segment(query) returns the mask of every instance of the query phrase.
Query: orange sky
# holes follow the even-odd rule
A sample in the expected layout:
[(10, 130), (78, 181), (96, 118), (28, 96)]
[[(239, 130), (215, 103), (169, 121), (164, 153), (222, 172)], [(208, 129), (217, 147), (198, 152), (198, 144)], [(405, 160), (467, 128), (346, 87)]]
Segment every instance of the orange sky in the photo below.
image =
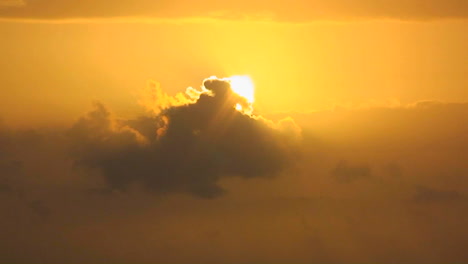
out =
[[(359, 20), (315, 21), (299, 24), (273, 21), (261, 22), (212, 20), (208, 21), (173, 20), (164, 22), (127, 22), (117, 19), (73, 22), (32, 20), (26, 23), (20, 21), (0, 22), (1, 44), (1, 82), (3, 86), (0, 107), (6, 122), (18, 124), (52, 118), (55, 123), (82, 112), (82, 106), (93, 100), (101, 100), (109, 104), (119, 113), (132, 114), (139, 110), (135, 95), (150, 79), (160, 82), (163, 88), (171, 94), (182, 91), (189, 86), (199, 87), (201, 79), (214, 75), (224, 77), (236, 74), (249, 74), (256, 84), (257, 109), (265, 111), (311, 111), (331, 108), (335, 105), (346, 105), (411, 103), (421, 100), (468, 101), (467, 61), (468, 53), (465, 46), (468, 36), (466, 20), (421, 20), (375, 19)], [(39, 109), (33, 114), (24, 112), (18, 101), (31, 105), (39, 104)]]
[[(468, 203), (468, 0), (313, 0), (287, 1), (243, 0), (233, 1), (149, 0), (0, 0), (0, 238), (0, 263), (467, 263)], [(234, 109), (247, 102), (231, 92), (228, 79), (216, 79), (236, 75), (249, 75), (255, 87), (254, 113)], [(197, 88), (204, 84), (203, 90), (189, 90), (188, 96), (171, 98), (191, 86)]]

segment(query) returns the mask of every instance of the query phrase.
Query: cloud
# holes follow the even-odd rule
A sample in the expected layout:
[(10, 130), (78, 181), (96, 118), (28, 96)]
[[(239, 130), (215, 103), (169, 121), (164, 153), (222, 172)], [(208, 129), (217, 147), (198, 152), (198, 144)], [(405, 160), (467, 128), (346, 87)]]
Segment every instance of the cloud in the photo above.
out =
[[(234, 110), (235, 96), (230, 98), (223, 82), (213, 81), (205, 85), (212, 90), (185, 96), (192, 102), (149, 100), (149, 106), (158, 114), (148, 114), (129, 120), (120, 119), (98, 102), (94, 109), (69, 127), (27, 130), (0, 128), (0, 170), (10, 181), (0, 181), (0, 232), (5, 238), (0, 243), (0, 263), (72, 262), (141, 263), (169, 262), (174, 263), (305, 263), (309, 262), (442, 263), (466, 263), (468, 258), (464, 245), (468, 236), (467, 183), (468, 125), (465, 121), (468, 111), (468, 104), (427, 102), (406, 106), (328, 111), (293, 115), (293, 119), (276, 122), (253, 115), (246, 115)], [(215, 168), (216, 175), (204, 167), (187, 168), (208, 162)], [(243, 166), (233, 166), (228, 157), (237, 162)], [(131, 189), (137, 184), (149, 190)], [(299, 159), (294, 159), (297, 148), (301, 150)], [(197, 197), (218, 197), (208, 201)], [(7, 184), (9, 189), (2, 191), (2, 183)], [(266, 168), (267, 161), (276, 166)], [(247, 147), (250, 151), (237, 154)], [(289, 158), (278, 160), (281, 155)]]
[(17, 7), (24, 6), (25, 4), (24, 0), (0, 0), (0, 8), (5, 7), (3, 8), (10, 7)]
[(427, 203), (433, 203), (442, 202), (440, 203), (449, 202), (456, 202), (463, 201), (464, 197), (460, 194), (462, 193), (452, 190), (439, 190), (422, 186), (416, 186), (416, 192), (413, 198), (416, 202)]
[(7, 184), (5, 183), (1, 183), (0, 181), (0, 193), (7, 193), (12, 191), (11, 187)]
[(20, 171), (22, 167), (22, 163), (20, 161), (14, 160), (0, 160), (0, 175), (3, 176), (17, 175)]
[(139, 185), (153, 192), (160, 193), (183, 192), (206, 198), (212, 198), (220, 195), (225, 191), (218, 183), (222, 177), (237, 176), (245, 178), (270, 177), (279, 173), (292, 163), (295, 154), (300, 131), (291, 119), (275, 123), (264, 118), (243, 113), (234, 108), (238, 103), (245, 104), (246, 100), (233, 93), (227, 80), (211, 78), (204, 81), (203, 88), (197, 98), (182, 105), (178, 103), (172, 106), (165, 103), (158, 110), (159, 114), (152, 117), (143, 117), (133, 120), (116, 120), (102, 104), (97, 103), (94, 110), (75, 124), (68, 132), (76, 162), (81, 167), (98, 169), (113, 189), (124, 190), (134, 185)]
[(35, 200), (28, 203), (28, 207), (37, 215), (41, 217), (48, 217), (51, 213), (51, 209), (46, 206), (42, 201), (38, 200)]
[(383, 169), (385, 173), (392, 177), (399, 178), (401, 178), (403, 174), (403, 169), (395, 162), (391, 162), (383, 166)]
[(23, 165), (20, 161), (15, 160), (11, 160), (7, 158), (2, 158), (4, 159), (3, 161), (0, 154), (0, 193), (9, 193), (13, 191), (12, 182), (14, 182), (16, 177), (19, 175), (22, 169)]
[(119, 17), (167, 19), (176, 18), (197, 18), (202, 17), (228, 19), (270, 19), (282, 21), (300, 22), (327, 19), (383, 18), (412, 19), (465, 18), (468, 14), (468, 2), (463, 0), (430, 0), (426, 1), (416, 0), (389, 0), (375, 1), (327, 0), (309, 1), (303, 0), (292, 3), (284, 0), (266, 2), (261, 0), (246, 1), (246, 0), (237, 1), (233, 4), (228, 1), (218, 1), (214, 2), (209, 0), (196, 1), (182, 0), (171, 1), (165, 0), (154, 1), (148, 0), (138, 0), (134, 1), (126, 0), (119, 1), (101, 0), (94, 1), (84, 0), (57, 1), (53, 0), (32, 0), (26, 1), (2, 0), (3, 6), (8, 8), (0, 9), (0, 16), (6, 18), (60, 19), (77, 18), (112, 18)]
[(345, 161), (341, 160), (337, 165), (332, 172), (333, 176), (340, 182), (347, 183), (349, 183), (362, 178), (367, 178), (371, 176), (371, 171), (369, 167), (365, 166), (354, 166), (350, 165)]

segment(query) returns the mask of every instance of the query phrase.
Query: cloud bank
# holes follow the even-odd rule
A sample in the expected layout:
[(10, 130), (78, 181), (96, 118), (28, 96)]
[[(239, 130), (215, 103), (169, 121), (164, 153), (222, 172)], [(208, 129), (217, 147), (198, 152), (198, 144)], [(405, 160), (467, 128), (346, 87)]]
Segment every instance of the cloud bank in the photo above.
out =
[(23, 1), (3, 0), (0, 4), (0, 16), (6, 18), (43, 19), (110, 18), (121, 17), (165, 19), (190, 18), (204, 18), (268, 20), (272, 20), (291, 22), (300, 22), (324, 19), (339, 20), (344, 19), (377, 18), (391, 18), (408, 20), (451, 18), (466, 18), (468, 14), (468, 3), (463, 0), (430, 0), (426, 1), (416, 0), (389, 0), (373, 1), (327, 0), (307, 1), (303, 0), (292, 3), (284, 0), (266, 2), (261, 0), (231, 2), (227, 1), (213, 1), (207, 0), (199, 1), (179, 0), (175, 1), (161, 0), (157, 1), (143, 0), (132, 1), (128, 0), (119, 1), (99, 0), (95, 1), (85, 0), (56, 1), (52, 0), (27, 0)]
[[(194, 90), (174, 98), (167, 96), (154, 85), (149, 97), (142, 101), (153, 112), (133, 119), (120, 119), (99, 102), (94, 109), (69, 127), (22, 130), (0, 126), (0, 236), (0, 262), (9, 263), (156, 263), (365, 263), (465, 263), (468, 259), (465, 244), (468, 234), (468, 180), (468, 123), (463, 122), (468, 114), (468, 103), (420, 102), (412, 105), (355, 109), (342, 108), (328, 111), (261, 117), (236, 111), (233, 106), (241, 99), (231, 93), (226, 82), (211, 78), (203, 84), (206, 89)], [(294, 118), (275, 122), (286, 116)]]

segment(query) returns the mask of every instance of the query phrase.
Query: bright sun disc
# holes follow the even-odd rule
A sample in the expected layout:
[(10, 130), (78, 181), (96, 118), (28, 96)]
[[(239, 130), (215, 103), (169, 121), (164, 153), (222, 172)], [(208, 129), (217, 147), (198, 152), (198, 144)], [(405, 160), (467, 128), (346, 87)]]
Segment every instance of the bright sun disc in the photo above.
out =
[(232, 90), (237, 94), (245, 98), (246, 98), (249, 103), (253, 103), (254, 99), (254, 86), (252, 81), (249, 76), (242, 76), (238, 75), (240, 76), (234, 76), (227, 78), (230, 82)]

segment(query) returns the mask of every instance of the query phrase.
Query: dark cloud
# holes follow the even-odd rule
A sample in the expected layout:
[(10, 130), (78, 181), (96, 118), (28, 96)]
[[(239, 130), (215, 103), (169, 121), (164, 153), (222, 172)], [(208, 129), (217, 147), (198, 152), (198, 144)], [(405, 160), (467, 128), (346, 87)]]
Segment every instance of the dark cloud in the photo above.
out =
[(41, 217), (48, 217), (51, 213), (51, 209), (46, 206), (42, 201), (38, 200), (31, 201), (33, 202), (28, 203), (28, 207), (37, 215)]
[(10, 192), (12, 191), (11, 187), (7, 184), (5, 183), (1, 183), (0, 181), (0, 193), (5, 193)]
[(389, 175), (396, 178), (401, 178), (403, 174), (403, 170), (399, 164), (394, 162), (390, 162), (384, 166), (383, 167), (384, 172)]
[(180, 0), (174, 1), (162, 0), (158, 1), (144, 0), (132, 1), (128, 0), (118, 1), (100, 0), (96, 1), (84, 0), (57, 1), (53, 0), (1, 0), (0, 5), (0, 17), (19, 18), (60, 19), (67, 18), (102, 18), (112, 17), (175, 18), (209, 17), (227, 19), (273, 19), (283, 21), (308, 21), (320, 19), (379, 18), (414, 19), (455, 18), (466, 18), (468, 14), (468, 3), (464, 0), (430, 0), (426, 1), (418, 0), (390, 0), (372, 1), (330, 0), (309, 1), (303, 0), (292, 3), (284, 0), (269, 2), (259, 0), (247, 1), (237, 1), (233, 4), (227, 1), (216, 1), (206, 0), (198, 1)]
[(14, 142), (9, 132), (5, 129), (0, 127), (0, 193), (9, 193), (13, 192), (13, 188), (12, 184), (20, 174), (23, 168), (23, 163), (19, 160), (17, 160), (11, 157), (10, 149), (14, 147)]
[(337, 165), (332, 172), (333, 175), (339, 182), (348, 183), (352, 182), (359, 179), (371, 177), (371, 171), (369, 167), (368, 166), (350, 165), (346, 161), (342, 160)]
[[(468, 113), (468, 104), (426, 102), (408, 106), (326, 111), (293, 116), (294, 120), (301, 123), (303, 141), (293, 140), (297, 128), (292, 121), (272, 122), (266, 119), (234, 112), (232, 108), (237, 99), (226, 94), (225, 83), (214, 81), (206, 84), (216, 95), (210, 96), (206, 93), (196, 102), (155, 108), (159, 114), (124, 120), (115, 117), (101, 104), (69, 128), (25, 130), (0, 129), (0, 170), (7, 173), (9, 191), (0, 194), (0, 263), (7, 263), (235, 263), (364, 263), (466, 263), (468, 259), (466, 248), (468, 215), (467, 190), (468, 123), (464, 122)], [(177, 192), (206, 197), (218, 196), (223, 189), (228, 190), (226, 194), (209, 201)], [(296, 144), (300, 146), (300, 159), (295, 160), (289, 152), (296, 150)], [(153, 192), (145, 192), (138, 188), (130, 189), (134, 185), (141, 185)], [(212, 171), (205, 167), (188, 169), (199, 164), (211, 165)], [(289, 157), (270, 167), (267, 162), (276, 163), (282, 156)], [(279, 177), (268, 177), (283, 171)], [(153, 195), (166, 192), (172, 195)]]
[(416, 192), (413, 198), (417, 202), (425, 203), (452, 202), (458, 202), (464, 200), (464, 198), (461, 194), (461, 193), (454, 190), (439, 190), (422, 186), (417, 186), (416, 188)]
[(0, 156), (0, 193), (10, 193), (13, 191), (12, 182), (14, 182), (20, 173), (22, 169), (23, 165), (20, 161), (14, 160), (10, 160), (6, 157), (3, 161)]
[(6, 159), (8, 160), (0, 160), (0, 177), (5, 176), (17, 175), (21, 170), (22, 169), (22, 165), (21, 161), (15, 160), (10, 160)]
[(229, 82), (217, 79), (208, 79), (203, 83), (206, 89), (194, 101), (187, 104), (167, 108), (154, 117), (144, 117), (134, 120), (114, 120), (108, 110), (101, 104), (96, 104), (95, 110), (77, 122), (68, 133), (73, 145), (73, 153), (79, 166), (98, 169), (103, 175), (112, 188), (122, 190), (136, 184), (157, 193), (176, 192), (187, 192), (201, 197), (210, 198), (218, 196), (225, 191), (217, 184), (222, 177), (237, 176), (245, 178), (270, 177), (279, 173), (291, 163), (295, 151), (290, 138), (295, 136), (291, 130), (295, 123), (286, 120), (276, 124), (263, 118), (243, 113), (235, 109), (236, 104), (247, 104), (245, 100), (232, 92)]

